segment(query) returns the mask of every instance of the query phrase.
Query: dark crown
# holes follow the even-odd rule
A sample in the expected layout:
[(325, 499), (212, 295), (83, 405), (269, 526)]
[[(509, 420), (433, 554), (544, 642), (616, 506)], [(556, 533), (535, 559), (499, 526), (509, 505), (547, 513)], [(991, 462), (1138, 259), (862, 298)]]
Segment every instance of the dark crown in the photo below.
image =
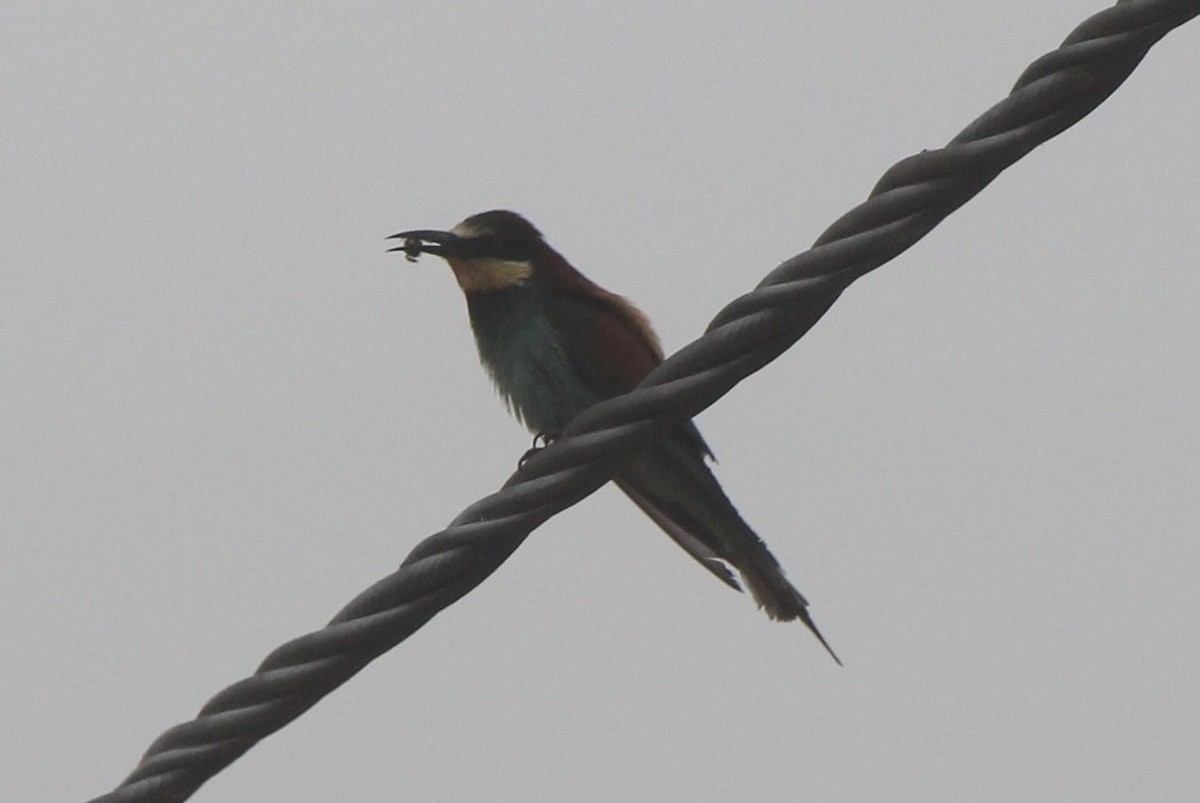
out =
[(482, 256), (501, 259), (527, 261), (531, 260), (543, 243), (541, 233), (527, 220), (517, 213), (506, 210), (492, 210), (471, 216), (454, 228), (472, 246), (471, 250)]

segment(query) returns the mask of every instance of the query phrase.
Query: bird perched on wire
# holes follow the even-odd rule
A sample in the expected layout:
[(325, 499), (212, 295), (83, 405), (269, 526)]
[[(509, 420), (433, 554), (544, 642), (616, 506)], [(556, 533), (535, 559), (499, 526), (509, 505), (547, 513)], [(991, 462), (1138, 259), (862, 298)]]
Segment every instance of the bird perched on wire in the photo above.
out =
[[(415, 230), (392, 235), (404, 243), (391, 251), (402, 251), (411, 262), (424, 252), (445, 258), (465, 296), (480, 357), (511, 412), (535, 434), (549, 442), (577, 415), (599, 401), (630, 391), (664, 359), (660, 343), (645, 316), (628, 301), (587, 279), (550, 245), (530, 222), (512, 211), (494, 210), (471, 216), (449, 231)], [(729, 586), (741, 590), (730, 568), (735, 568), (757, 603), (773, 620), (801, 620), (840, 664), (807, 612), (807, 601), (789, 581), (765, 544), (739, 515), (704, 460), (713, 456), (695, 425), (690, 420), (665, 433), (658, 442), (623, 462), (613, 479), (619, 488), (692, 557)]]

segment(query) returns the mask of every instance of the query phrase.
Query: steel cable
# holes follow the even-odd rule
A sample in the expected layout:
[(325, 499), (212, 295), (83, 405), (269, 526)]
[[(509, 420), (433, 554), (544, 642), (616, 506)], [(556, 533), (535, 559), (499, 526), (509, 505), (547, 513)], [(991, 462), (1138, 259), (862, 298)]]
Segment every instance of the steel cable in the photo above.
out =
[(193, 720), (172, 727), (151, 744), (139, 765), (118, 788), (91, 803), (186, 800), (202, 784), (261, 740), (303, 713), (375, 658), (398, 644), (493, 573), (539, 524), (598, 489), (611, 477), (613, 464), (657, 436), (655, 431), (706, 409), (744, 378), (773, 360), (809, 330), (853, 281), (907, 249), (1029, 151), (1077, 122), (1115, 91), (1159, 38), (1200, 13), (1200, 0), (1125, 0), (1078, 25), (1060, 47), (1033, 62), (1020, 77), (1010, 95), (975, 120), (945, 147), (908, 157), (887, 170), (866, 201), (829, 226), (811, 249), (782, 263), (752, 291), (722, 308), (703, 336), (670, 357), (632, 392), (597, 405), (574, 420), (561, 437), (527, 461), (498, 491), (468, 507), (444, 530), (419, 543), (396, 571), (359, 594), (324, 628), (288, 642), (269, 654), (254, 674), (214, 695)]

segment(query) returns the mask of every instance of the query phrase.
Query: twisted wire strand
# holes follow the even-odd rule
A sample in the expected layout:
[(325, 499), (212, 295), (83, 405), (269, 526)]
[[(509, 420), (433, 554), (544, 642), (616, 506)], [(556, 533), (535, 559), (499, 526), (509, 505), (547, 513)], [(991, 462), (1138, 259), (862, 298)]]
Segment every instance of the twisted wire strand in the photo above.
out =
[(1122, 0), (1079, 25), (1057, 49), (1037, 59), (1025, 70), (1008, 96), (969, 125), (945, 147), (908, 157), (887, 170), (866, 201), (834, 222), (809, 250), (788, 260), (767, 275), (757, 288), (721, 309), (703, 336), (670, 357), (632, 392), (594, 406), (575, 419), (560, 438), (527, 461), (499, 490), (468, 507), (444, 530), (417, 544), (398, 570), (359, 594), (322, 629), (288, 642), (269, 654), (252, 676), (231, 685), (212, 698), (193, 720), (171, 727), (151, 744), (138, 766), (116, 789), (91, 802), (182, 801), (266, 736), (278, 730), (478, 585), (502, 564), (539, 524), (603, 486), (617, 461), (656, 437), (657, 431), (706, 409), (745, 377), (772, 361), (815, 325), (849, 284), (907, 249), (1029, 151), (1079, 121), (1117, 89), (1159, 38), (1200, 13), (1200, 0)]

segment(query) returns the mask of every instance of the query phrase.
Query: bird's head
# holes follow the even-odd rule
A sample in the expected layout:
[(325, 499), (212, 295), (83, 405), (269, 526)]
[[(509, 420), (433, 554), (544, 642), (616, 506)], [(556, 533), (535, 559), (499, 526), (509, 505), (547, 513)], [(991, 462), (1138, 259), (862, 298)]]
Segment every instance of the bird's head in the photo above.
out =
[(449, 231), (429, 230), (411, 230), (392, 235), (389, 239), (402, 239), (404, 244), (389, 250), (403, 252), (410, 261), (415, 261), (423, 252), (443, 257), (451, 267), (462, 290), (468, 294), (500, 290), (526, 283), (533, 277), (540, 261), (556, 255), (544, 241), (540, 232), (528, 221), (517, 213), (504, 210), (494, 210), (470, 216)]

